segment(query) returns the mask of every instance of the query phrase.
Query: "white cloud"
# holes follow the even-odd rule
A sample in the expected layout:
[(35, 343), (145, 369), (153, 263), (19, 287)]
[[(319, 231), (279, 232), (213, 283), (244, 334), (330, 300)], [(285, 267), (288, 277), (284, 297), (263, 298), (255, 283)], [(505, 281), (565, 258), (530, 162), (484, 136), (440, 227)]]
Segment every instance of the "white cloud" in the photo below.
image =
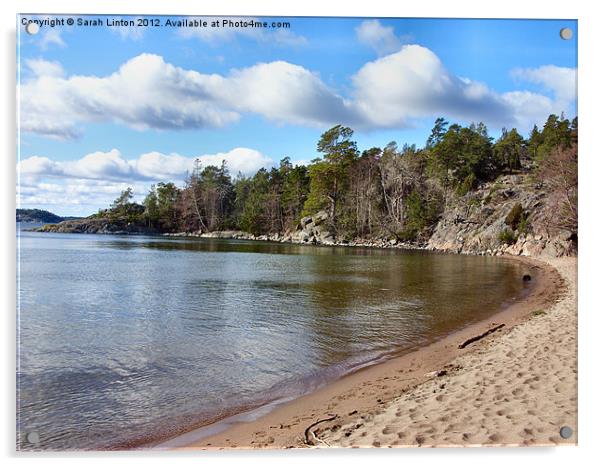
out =
[(281, 61), (267, 63), (261, 63), (239, 70), (234, 70), (228, 78), (222, 82), (218, 91), (223, 93), (223, 101), (229, 101), (238, 111), (257, 113), (269, 119), (279, 122), (322, 127), (343, 119), (353, 123), (351, 103), (346, 101), (323, 83), (317, 75), (300, 66)]
[(36, 76), (40, 77), (40, 76), (63, 77), (65, 73), (62, 66), (59, 62), (55, 61), (49, 61), (39, 58), (37, 59), (26, 59), (25, 63), (28, 69)]
[(58, 208), (60, 213), (66, 212), (75, 215), (88, 215), (100, 207), (109, 205), (122, 190), (132, 186), (137, 200), (141, 201), (148, 191), (151, 183), (173, 181), (181, 185), (188, 172), (192, 170), (196, 159), (200, 160), (201, 166), (220, 165), (224, 160), (233, 178), (239, 173), (250, 176), (263, 167), (269, 168), (274, 165), (274, 161), (256, 150), (239, 147), (227, 152), (194, 156), (185, 156), (178, 154), (165, 154), (158, 152), (143, 153), (136, 159), (125, 159), (117, 148), (106, 152), (95, 152), (73, 161), (53, 161), (46, 157), (32, 156), (21, 160), (17, 165), (18, 178), (17, 195), (17, 202), (24, 206)]
[(190, 71), (165, 63), (162, 57), (143, 53), (125, 63), (114, 73), (106, 77), (84, 76), (74, 76), (63, 78), (44, 76), (21, 84), (21, 129), (24, 131), (50, 135), (60, 139), (68, 139), (78, 135), (77, 124), (82, 123), (111, 121), (118, 122), (139, 130), (150, 129), (179, 129), (223, 126), (239, 119), (239, 114), (215, 101), (214, 90), (224, 78), (217, 75), (203, 75), (195, 71)]
[(135, 200), (141, 201), (148, 191), (149, 187), (146, 183), (118, 182), (112, 182), (82, 179), (64, 179), (57, 182), (39, 182), (23, 180), (17, 191), (17, 204), (23, 207), (44, 208), (62, 215), (70, 215), (87, 216), (101, 208), (108, 206), (125, 188), (132, 187), (135, 194)]
[(67, 46), (61, 36), (61, 30), (54, 28), (50, 28), (48, 29), (43, 29), (43, 30), (39, 37), (38, 46), (43, 50), (47, 50), (51, 44), (61, 47)]
[(402, 44), (402, 42), (400, 38), (396, 36), (393, 27), (383, 26), (379, 20), (364, 20), (356, 29), (356, 33), (357, 37), (360, 42), (369, 46), (375, 50), (380, 55), (395, 52), (399, 50)]
[(538, 83), (556, 92), (553, 100), (542, 94), (519, 90), (501, 94), (481, 83), (453, 75), (432, 51), (419, 45), (404, 45), (396, 52), (366, 63), (351, 78), (352, 85), (345, 97), (323, 82), (318, 74), (301, 66), (282, 61), (256, 64), (250, 67), (232, 70), (228, 75), (207, 74), (174, 66), (158, 55), (142, 54), (127, 61), (114, 73), (105, 77), (87, 76), (60, 77), (59, 67), (37, 64), (39, 74), (21, 84), (20, 130), (61, 139), (79, 137), (82, 124), (100, 122), (120, 123), (135, 129), (179, 130), (222, 127), (237, 121), (246, 113), (257, 114), (276, 122), (323, 128), (340, 122), (358, 129), (401, 128), (410, 126), (415, 119), (443, 116), (467, 122), (482, 121), (491, 126), (531, 125), (545, 119), (550, 108), (568, 111), (575, 96), (570, 91), (576, 71), (552, 67), (553, 73), (524, 70), (514, 74)]
[(46, 157), (32, 156), (21, 160), (17, 165), (17, 172), (28, 179), (53, 177), (98, 180), (140, 181), (183, 181), (186, 175), (193, 167), (195, 160), (199, 159), (203, 166), (212, 165), (220, 165), (224, 160), (233, 176), (240, 172), (246, 175), (251, 175), (263, 167), (270, 167), (275, 163), (272, 159), (253, 149), (239, 147), (226, 152), (188, 157), (174, 153), (170, 154), (165, 154), (158, 152), (152, 152), (141, 154), (137, 159), (125, 159), (117, 148), (106, 152), (96, 152), (88, 154), (77, 160), (71, 161), (53, 161)]
[(545, 89), (553, 92), (556, 99), (563, 102), (570, 102), (576, 98), (577, 88), (577, 74), (576, 69), (551, 65), (547, 65), (536, 68), (519, 68), (512, 70), (511, 74), (515, 79), (543, 85)]
[(512, 108), (497, 94), (487, 88), (484, 84), (457, 77), (450, 73), (436, 55), (428, 49), (417, 45), (405, 45), (399, 51), (365, 64), (353, 77), (354, 101), (369, 127), (406, 127), (412, 119), (440, 115), (467, 120), (483, 120), (489, 123), (512, 120)]
[(135, 129), (195, 129), (207, 127), (221, 127), (238, 120), (242, 111), (257, 113), (277, 121), (300, 124), (323, 125), (348, 117), (349, 112), (344, 101), (330, 89), (314, 74), (302, 67), (281, 61), (261, 64), (239, 70), (233, 70), (230, 76), (225, 77), (215, 74), (202, 74), (196, 71), (179, 68), (165, 62), (161, 56), (142, 54), (123, 64), (118, 71), (106, 77), (78, 76), (63, 78), (44, 76), (24, 82), (21, 86), (21, 130), (66, 139), (77, 137), (79, 124), (110, 121), (122, 123)]
[(514, 121), (513, 125), (519, 129), (524, 131), (532, 128), (534, 124), (540, 125), (544, 123), (548, 116), (553, 113), (558, 115), (569, 110), (563, 103), (555, 101), (544, 95), (525, 91), (515, 91), (505, 93), (501, 96), (514, 111)]

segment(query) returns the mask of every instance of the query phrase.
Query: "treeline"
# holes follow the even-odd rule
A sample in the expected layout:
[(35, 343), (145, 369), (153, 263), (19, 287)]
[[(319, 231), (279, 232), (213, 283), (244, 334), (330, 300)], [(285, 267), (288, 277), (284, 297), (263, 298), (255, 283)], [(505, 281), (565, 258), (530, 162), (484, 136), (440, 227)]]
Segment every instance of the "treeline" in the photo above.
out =
[[(135, 222), (144, 222), (147, 227), (163, 232), (238, 229), (258, 235), (283, 232), (296, 226), (300, 218), (323, 210), (327, 212), (329, 228), (338, 238), (377, 236), (395, 237), (405, 241), (427, 236), (445, 208), (457, 198), (475, 189), (481, 184), (507, 173), (528, 172), (565, 192), (557, 194), (564, 214), (576, 216), (567, 222), (576, 228), (577, 119), (570, 121), (562, 116), (550, 115), (541, 130), (535, 125), (527, 139), (520, 135), (516, 129), (504, 130), (496, 142), (490, 137), (484, 123), (461, 126), (441, 118), (437, 119), (423, 149), (407, 143), (400, 148), (394, 141), (382, 148), (374, 147), (360, 152), (354, 139), (352, 129), (338, 125), (325, 132), (316, 145), (319, 156), (308, 166), (294, 166), (288, 158), (282, 159), (278, 167), (260, 169), (254, 176), (232, 178), (225, 163), (220, 166), (201, 166), (198, 160), (182, 188), (170, 182), (153, 185), (142, 205), (132, 202), (132, 189), (125, 190), (109, 209), (100, 211), (96, 216), (122, 218)], [(567, 183), (573, 187), (566, 192)]]

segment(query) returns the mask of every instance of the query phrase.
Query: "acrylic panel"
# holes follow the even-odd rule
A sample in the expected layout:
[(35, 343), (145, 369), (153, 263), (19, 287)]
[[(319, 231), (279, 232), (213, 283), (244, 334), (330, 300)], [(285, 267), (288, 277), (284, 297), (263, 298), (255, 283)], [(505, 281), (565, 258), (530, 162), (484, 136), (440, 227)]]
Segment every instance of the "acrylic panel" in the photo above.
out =
[(218, 449), (573, 445), (577, 444), (577, 20), (300, 17), (83, 16), (23, 14), (17, 16), (17, 326), (16, 449), (21, 451)]

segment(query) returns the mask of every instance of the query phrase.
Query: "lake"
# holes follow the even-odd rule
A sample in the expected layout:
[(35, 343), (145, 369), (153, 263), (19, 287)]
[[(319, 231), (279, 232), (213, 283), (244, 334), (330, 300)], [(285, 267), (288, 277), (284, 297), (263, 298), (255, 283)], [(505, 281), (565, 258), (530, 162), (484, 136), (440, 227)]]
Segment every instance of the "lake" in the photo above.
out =
[[(17, 447), (23, 449), (107, 449), (146, 446), (210, 422), (277, 400), (299, 396), (362, 366), (426, 344), (492, 314), (527, 291), (521, 278), (527, 267), (517, 262), (491, 257), (479, 257), (384, 249), (327, 247), (240, 241), (127, 236), (19, 233), (18, 284)], [(39, 443), (29, 443), (25, 436), (33, 431), (39, 435)]]

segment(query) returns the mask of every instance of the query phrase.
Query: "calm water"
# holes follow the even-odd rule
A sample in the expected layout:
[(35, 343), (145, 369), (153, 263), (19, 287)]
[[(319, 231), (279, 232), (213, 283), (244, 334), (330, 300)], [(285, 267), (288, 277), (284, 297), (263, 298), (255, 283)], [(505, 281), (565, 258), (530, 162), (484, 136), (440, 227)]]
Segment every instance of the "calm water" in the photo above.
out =
[(35, 448), (52, 449), (120, 448), (148, 444), (210, 421), (280, 398), (299, 395), (381, 356), (419, 346), (489, 314), (523, 293), (522, 265), (490, 257), (473, 257), (371, 249), (319, 247), (236, 241), (29, 233), (23, 232), (20, 240), (18, 410), (19, 448), (32, 449), (23, 434), (34, 431), (41, 437)]

